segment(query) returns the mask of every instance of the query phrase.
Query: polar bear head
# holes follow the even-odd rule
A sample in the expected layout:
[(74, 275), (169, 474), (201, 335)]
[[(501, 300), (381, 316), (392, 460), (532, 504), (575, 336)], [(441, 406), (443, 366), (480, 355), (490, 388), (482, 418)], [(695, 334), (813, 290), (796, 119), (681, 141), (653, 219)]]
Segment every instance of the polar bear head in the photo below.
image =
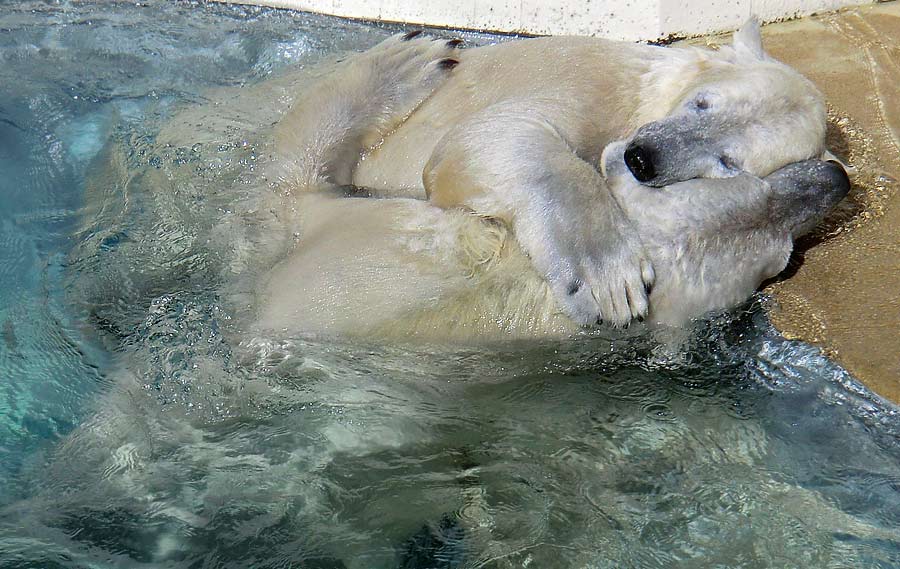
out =
[(763, 178), (744, 173), (725, 179), (695, 179), (656, 188), (637, 183), (625, 164), (626, 141), (609, 144), (602, 154), (601, 167), (612, 194), (637, 231), (656, 269), (657, 280), (650, 297), (650, 318), (655, 322), (678, 325), (711, 310), (732, 307), (744, 302), (764, 280), (775, 276), (786, 267), (795, 239), (810, 231), (849, 192), (850, 184), (846, 172), (838, 163), (813, 159), (792, 163)]
[(763, 50), (758, 23), (753, 19), (735, 34), (733, 44), (714, 51), (691, 48), (665, 50), (675, 54), (655, 64), (658, 70), (647, 75), (643, 90), (661, 102), (652, 112), (665, 114), (638, 128), (630, 140), (625, 153), (626, 163), (635, 178), (643, 184), (659, 187), (694, 178), (728, 178), (744, 172), (757, 176), (764, 176), (787, 164), (820, 156), (823, 150), (826, 128), (826, 109), (823, 97), (813, 84), (791, 68), (769, 57)]

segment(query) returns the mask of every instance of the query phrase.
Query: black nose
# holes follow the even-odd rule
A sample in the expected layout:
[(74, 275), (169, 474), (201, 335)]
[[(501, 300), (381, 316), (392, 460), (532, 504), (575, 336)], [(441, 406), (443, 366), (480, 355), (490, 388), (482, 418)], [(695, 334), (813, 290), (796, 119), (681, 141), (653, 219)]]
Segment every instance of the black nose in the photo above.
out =
[(656, 172), (653, 163), (653, 152), (645, 147), (632, 143), (626, 148), (624, 155), (624, 159), (627, 166), (635, 178), (640, 182), (644, 183), (656, 178)]
[(831, 186), (836, 195), (841, 199), (849, 193), (851, 185), (848, 175), (846, 171), (841, 164), (833, 160), (828, 161)]

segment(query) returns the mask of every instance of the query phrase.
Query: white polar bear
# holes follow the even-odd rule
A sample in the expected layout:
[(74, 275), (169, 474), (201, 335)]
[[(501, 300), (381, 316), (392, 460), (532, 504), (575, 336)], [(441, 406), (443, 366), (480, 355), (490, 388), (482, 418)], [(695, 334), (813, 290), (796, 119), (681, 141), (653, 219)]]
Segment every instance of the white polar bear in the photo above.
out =
[[(653, 188), (691, 179), (764, 176), (785, 165), (822, 154), (825, 132), (825, 107), (821, 95), (807, 79), (763, 53), (757, 23), (751, 22), (736, 34), (733, 45), (716, 51), (694, 48), (669, 49), (590, 38), (542, 38), (455, 52), (450, 59), (444, 51), (458, 44), (409, 35), (392, 39), (347, 61), (319, 83), (276, 127), (276, 147), (280, 158), (276, 174), (284, 187), (299, 194), (328, 185), (365, 187), (371, 191), (420, 197), (424, 190), (432, 204), (447, 209), (458, 205), (509, 227), (528, 260), (515, 265), (513, 282), (532, 266), (549, 286), (549, 296), (536, 282), (516, 301), (512, 281), (502, 308), (496, 295), (470, 299), (456, 306), (484, 306), (481, 318), (506, 321), (505, 328), (525, 317), (529, 329), (563, 329), (600, 322), (623, 325), (651, 314), (658, 321), (672, 323), (745, 299), (761, 279), (738, 270), (740, 285), (719, 297), (684, 304), (679, 317), (651, 305), (650, 290), (660, 271), (645, 244), (640, 211), (627, 216), (598, 169), (601, 150), (616, 138), (628, 140), (622, 156), (633, 179)], [(305, 244), (275, 271), (263, 296), (262, 324), (267, 327), (361, 330), (347, 321), (396, 321), (401, 308), (418, 314), (423, 301), (474, 289), (454, 283), (450, 273), (413, 270), (415, 253), (432, 249), (430, 262), (450, 266), (438, 258), (460, 259), (462, 245), (454, 242), (454, 232), (482, 244), (477, 221), (450, 213), (442, 216), (422, 203), (319, 203), (317, 199), (299, 198)], [(705, 193), (710, 215), (692, 217), (701, 233), (719, 221), (716, 198)], [(417, 224), (431, 227), (409, 239), (411, 250), (401, 254), (394, 240)], [(552, 298), (563, 314), (547, 305), (524, 317), (537, 298)], [(417, 276), (380, 291), (380, 285), (412, 271)], [(448, 319), (471, 319), (445, 305), (439, 313)], [(777, 245), (779, 260), (790, 250), (790, 239)], [(680, 293), (689, 297), (688, 283), (697, 281), (685, 275)], [(396, 273), (371, 270), (376, 260)], [(489, 235), (504, 235), (504, 228), (491, 225)], [(496, 259), (497, 246), (489, 246), (489, 259)], [(690, 187), (719, 187), (699, 181)], [(726, 185), (744, 189), (749, 182)]]
[[(625, 160), (634, 176), (648, 185), (661, 186), (693, 178), (727, 178), (743, 172), (762, 177), (785, 165), (822, 155), (826, 125), (823, 97), (807, 79), (764, 54), (755, 20), (736, 33), (733, 44), (716, 51), (691, 47), (667, 48), (589, 38), (540, 38), (459, 51), (451, 58), (425, 59), (419, 83), (393, 81), (410, 60), (397, 64), (398, 53), (433, 52), (456, 44), (427, 41), (420, 37), (395, 38), (345, 63), (279, 122), (275, 136), (281, 163), (277, 174), (286, 188), (318, 187), (322, 182), (427, 196), (439, 207), (461, 206), (509, 224), (520, 246), (549, 285), (554, 299), (571, 320), (584, 326), (602, 321), (621, 326), (648, 313), (647, 293), (658, 271), (597, 170), (601, 151), (613, 140), (629, 139)], [(448, 70), (446, 78), (429, 72), (437, 69)]]

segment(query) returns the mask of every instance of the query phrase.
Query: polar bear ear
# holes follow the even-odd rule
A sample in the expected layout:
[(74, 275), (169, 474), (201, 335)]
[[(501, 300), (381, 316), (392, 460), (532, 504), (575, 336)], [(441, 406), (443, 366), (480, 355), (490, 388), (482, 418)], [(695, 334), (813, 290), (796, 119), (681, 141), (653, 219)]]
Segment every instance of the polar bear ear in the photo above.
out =
[(768, 58), (763, 48), (761, 37), (759, 20), (753, 15), (742, 27), (733, 34), (733, 47), (737, 56), (743, 58), (750, 58), (758, 60), (764, 60)]

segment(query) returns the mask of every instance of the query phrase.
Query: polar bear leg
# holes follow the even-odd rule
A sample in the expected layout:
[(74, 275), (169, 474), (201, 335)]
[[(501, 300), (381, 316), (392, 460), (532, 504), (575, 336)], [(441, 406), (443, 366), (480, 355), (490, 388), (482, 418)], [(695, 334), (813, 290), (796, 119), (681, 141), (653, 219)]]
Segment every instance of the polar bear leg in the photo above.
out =
[(429, 199), (440, 207), (465, 206), (480, 214), (503, 219), (512, 225), (518, 241), (550, 286), (557, 301), (567, 315), (582, 326), (604, 322), (622, 327), (648, 311), (647, 290), (654, 282), (654, 272), (634, 229), (611, 194), (599, 172), (575, 153), (549, 121), (543, 119), (540, 104), (524, 101), (517, 104), (496, 105), (474, 115), (443, 138), (426, 166), (423, 178)]
[(363, 151), (381, 140), (411, 114), (450, 74), (458, 61), (451, 57), (460, 45), (459, 40), (435, 40), (414, 32), (389, 38), (366, 52), (352, 55), (338, 63), (309, 90), (282, 119), (276, 127), (275, 138), (278, 165), (275, 175), (279, 182), (291, 188), (313, 189), (322, 184), (346, 185), (351, 183), (352, 173)]

